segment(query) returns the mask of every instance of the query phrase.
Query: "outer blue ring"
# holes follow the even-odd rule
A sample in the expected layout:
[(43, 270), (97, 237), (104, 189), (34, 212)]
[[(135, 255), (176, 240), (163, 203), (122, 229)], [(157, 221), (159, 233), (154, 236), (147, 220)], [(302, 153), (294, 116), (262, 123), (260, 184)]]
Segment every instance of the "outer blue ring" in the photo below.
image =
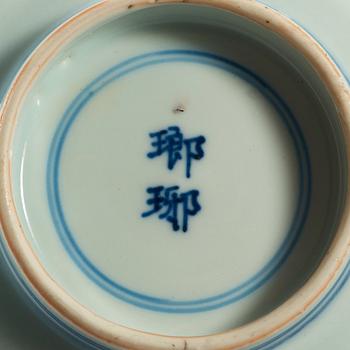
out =
[[(85, 88), (75, 99), (66, 111), (55, 133), (50, 150), (47, 171), (47, 188), (49, 205), (55, 226), (62, 242), (71, 257), (87, 276), (106, 291), (124, 301), (143, 308), (161, 312), (184, 313), (202, 312), (222, 307), (235, 302), (245, 297), (260, 287), (275, 273), (294, 247), (305, 222), (310, 202), (311, 186), (311, 169), (307, 147), (301, 131), (289, 108), (273, 89), (255, 74), (244, 67), (230, 60), (210, 53), (187, 50), (169, 50), (149, 53), (131, 58), (109, 69)], [(204, 299), (184, 301), (178, 301), (159, 298), (143, 294), (129, 289), (112, 280), (101, 271), (91, 262), (78, 245), (66, 221), (61, 203), (59, 186), (60, 160), (65, 140), (73, 123), (89, 100), (108, 84), (135, 71), (152, 65), (169, 63), (171, 62), (186, 62), (209, 65), (222, 69), (236, 75), (257, 87), (274, 106), (281, 116), (294, 142), (299, 163), (300, 189), (297, 212), (286, 239), (271, 260), (255, 275), (240, 285), (224, 293)]]

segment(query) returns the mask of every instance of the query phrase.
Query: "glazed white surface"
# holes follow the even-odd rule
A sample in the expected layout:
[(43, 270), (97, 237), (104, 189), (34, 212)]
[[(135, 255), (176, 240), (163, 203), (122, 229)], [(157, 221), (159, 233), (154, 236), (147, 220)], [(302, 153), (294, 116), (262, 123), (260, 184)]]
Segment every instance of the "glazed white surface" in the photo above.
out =
[[(350, 311), (350, 306), (347, 310), (346, 289), (344, 289), (338, 298), (315, 322), (310, 325), (300, 334), (279, 348), (284, 349), (328, 349), (332, 347), (341, 349), (345, 347), (348, 339), (346, 329), (346, 323), (349, 322), (346, 318), (346, 313)], [(343, 39), (345, 41), (346, 34), (341, 31), (347, 29), (345, 15), (340, 16), (340, 14), (347, 11), (335, 10), (334, 3), (329, 5), (329, 9), (325, 4), (319, 5), (319, 16), (315, 16), (311, 6), (314, 1), (309, 1), (306, 8), (310, 10), (309, 14), (305, 7), (306, 5), (301, 1), (295, 2), (285, 1), (285, 6), (279, 2), (279, 5), (285, 12), (303, 23), (320, 37), (332, 51), (336, 57), (341, 57), (340, 62), (343, 64), (350, 63), (350, 52), (342, 45)], [(16, 0), (15, 3), (3, 1), (1, 5), (8, 14), (9, 18), (14, 15), (14, 9), (18, 6), (17, 11), (22, 10), (23, 19), (13, 32), (13, 36), (8, 36), (9, 40), (17, 37), (17, 40), (21, 40), (25, 26), (37, 27), (41, 23), (51, 23), (53, 18), (61, 18), (62, 12), (69, 12), (73, 3), (79, 5), (84, 2), (75, 1), (63, 2), (48, 6), (42, 1), (35, 0), (37, 4), (34, 9), (30, 6), (28, 1), (21, 2)], [(4, 336), (0, 340), (0, 344), (5, 346), (10, 349), (22, 349), (24, 339), (26, 343), (26, 349), (45, 349), (52, 348), (52, 345), (48, 346), (44, 339), (39, 339), (28, 332), (27, 339), (24, 331), (24, 338), (21, 338), (8, 326), (15, 327), (16, 323), (12, 323), (5, 320), (0, 321), (4, 323), (4, 327), (0, 327), (0, 332), (4, 332)], [(344, 18), (344, 22), (340, 19), (336, 24), (338, 32), (332, 31), (333, 35), (326, 31), (320, 18), (327, 22), (330, 11), (339, 11), (339, 18)], [(11, 50), (16, 51), (14, 44), (8, 43), (4, 40), (0, 45), (0, 53), (4, 52), (8, 54)], [(1, 68), (7, 69), (12, 59), (4, 57), (4, 61), (0, 60)], [(30, 333), (40, 332), (40, 324), (34, 326)], [(277, 1), (264, 2), (276, 7)], [(0, 24), (1, 26), (8, 25), (8, 28), (13, 28), (10, 20), (8, 24)], [(338, 1), (340, 6), (346, 7), (345, 1)], [(63, 344), (58, 340), (57, 348), (62, 348)], [(50, 339), (55, 336), (50, 333), (46, 333)], [(19, 308), (18, 313), (26, 313), (23, 309)], [(48, 7), (51, 8), (44, 11), (37, 11)], [(47, 15), (52, 11), (52, 19)], [(30, 11), (24, 11), (23, 8), (30, 8)], [(28, 315), (28, 323), (32, 324)], [(33, 11), (32, 16), (27, 13)], [(6, 294), (6, 289), (1, 292)], [(325, 329), (321, 333), (319, 329)], [(26, 28), (24, 32), (29, 33)], [(18, 48), (18, 53), (22, 50)], [(344, 28), (340, 27), (344, 24)], [(32, 5), (33, 1), (29, 3)]]

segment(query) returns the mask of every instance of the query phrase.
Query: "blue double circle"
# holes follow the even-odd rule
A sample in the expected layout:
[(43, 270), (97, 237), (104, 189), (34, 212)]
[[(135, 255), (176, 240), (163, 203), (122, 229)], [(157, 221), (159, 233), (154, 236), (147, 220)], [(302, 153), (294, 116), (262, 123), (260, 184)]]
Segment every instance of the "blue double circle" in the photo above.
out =
[[(55, 132), (50, 148), (47, 169), (47, 192), (50, 211), (56, 229), (63, 246), (79, 268), (95, 283), (110, 294), (126, 302), (145, 309), (161, 312), (176, 313), (192, 313), (208, 311), (232, 304), (248, 296), (262, 286), (272, 277), (287, 258), (295, 245), (304, 226), (310, 204), (311, 188), (311, 169), (307, 146), (300, 128), (291, 111), (283, 100), (268, 84), (255, 74), (246, 68), (226, 58), (211, 53), (188, 50), (168, 50), (148, 53), (131, 58), (109, 69), (87, 86), (74, 100), (66, 111)], [(193, 300), (175, 300), (144, 294), (126, 287), (111, 278), (97, 267), (89, 258), (79, 246), (72, 231), (67, 222), (62, 204), (59, 181), (60, 171), (60, 162), (66, 138), (73, 124), (79, 116), (82, 110), (96, 94), (109, 84), (137, 71), (156, 65), (173, 63), (175, 62), (184, 62), (215, 67), (234, 75), (255, 86), (274, 107), (281, 118), (293, 141), (299, 165), (299, 182), (300, 186), (297, 207), (292, 224), (284, 240), (272, 258), (254, 275), (242, 283), (222, 293), (205, 298)]]

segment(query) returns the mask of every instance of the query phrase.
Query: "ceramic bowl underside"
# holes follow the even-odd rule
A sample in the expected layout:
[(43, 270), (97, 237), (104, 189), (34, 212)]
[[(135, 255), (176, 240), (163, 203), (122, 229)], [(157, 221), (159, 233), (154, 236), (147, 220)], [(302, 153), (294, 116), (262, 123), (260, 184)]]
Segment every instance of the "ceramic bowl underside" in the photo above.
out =
[(135, 9), (109, 16), (60, 44), (53, 57), (44, 65), (21, 98), (8, 147), (11, 153), (11, 191), (16, 214), (26, 240), (45, 271), (60, 288), (87, 310), (108, 321), (133, 329), (170, 336), (200, 336), (229, 331), (265, 316), (280, 306), (300, 289), (320, 265), (337, 231), (345, 200), (346, 174), (346, 150), (339, 117), (339, 109), (320, 75), (308, 60), (283, 38), (268, 28), (276, 13), (266, 18), (265, 27), (219, 8), (186, 4), (169, 4)]

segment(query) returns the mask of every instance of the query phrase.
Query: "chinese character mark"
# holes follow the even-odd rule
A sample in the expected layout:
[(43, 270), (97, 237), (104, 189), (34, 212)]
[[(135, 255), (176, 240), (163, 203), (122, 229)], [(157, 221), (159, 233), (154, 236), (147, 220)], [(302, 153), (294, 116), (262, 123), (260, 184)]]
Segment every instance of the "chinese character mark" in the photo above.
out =
[(192, 160), (201, 160), (205, 154), (203, 148), (204, 143), (206, 142), (206, 138), (203, 136), (194, 137), (194, 138), (185, 139), (179, 127), (175, 126), (172, 126), (167, 129), (148, 134), (153, 140), (151, 146), (155, 149), (147, 154), (148, 158), (153, 159), (167, 153), (168, 160), (167, 165), (169, 170), (173, 170), (177, 162), (183, 159), (183, 152), (185, 153), (186, 169), (186, 177), (190, 179), (191, 175)]
[[(195, 216), (201, 209), (198, 198), (200, 194), (198, 190), (193, 190), (183, 193), (179, 193), (179, 186), (174, 186), (166, 188), (164, 186), (148, 187), (147, 192), (150, 196), (146, 203), (152, 208), (149, 211), (142, 214), (143, 218), (158, 214), (159, 219), (167, 221), (172, 224), (172, 228), (176, 232), (182, 229), (183, 232), (188, 232), (189, 216)], [(182, 217), (182, 225), (181, 227), (179, 221), (179, 217)]]

